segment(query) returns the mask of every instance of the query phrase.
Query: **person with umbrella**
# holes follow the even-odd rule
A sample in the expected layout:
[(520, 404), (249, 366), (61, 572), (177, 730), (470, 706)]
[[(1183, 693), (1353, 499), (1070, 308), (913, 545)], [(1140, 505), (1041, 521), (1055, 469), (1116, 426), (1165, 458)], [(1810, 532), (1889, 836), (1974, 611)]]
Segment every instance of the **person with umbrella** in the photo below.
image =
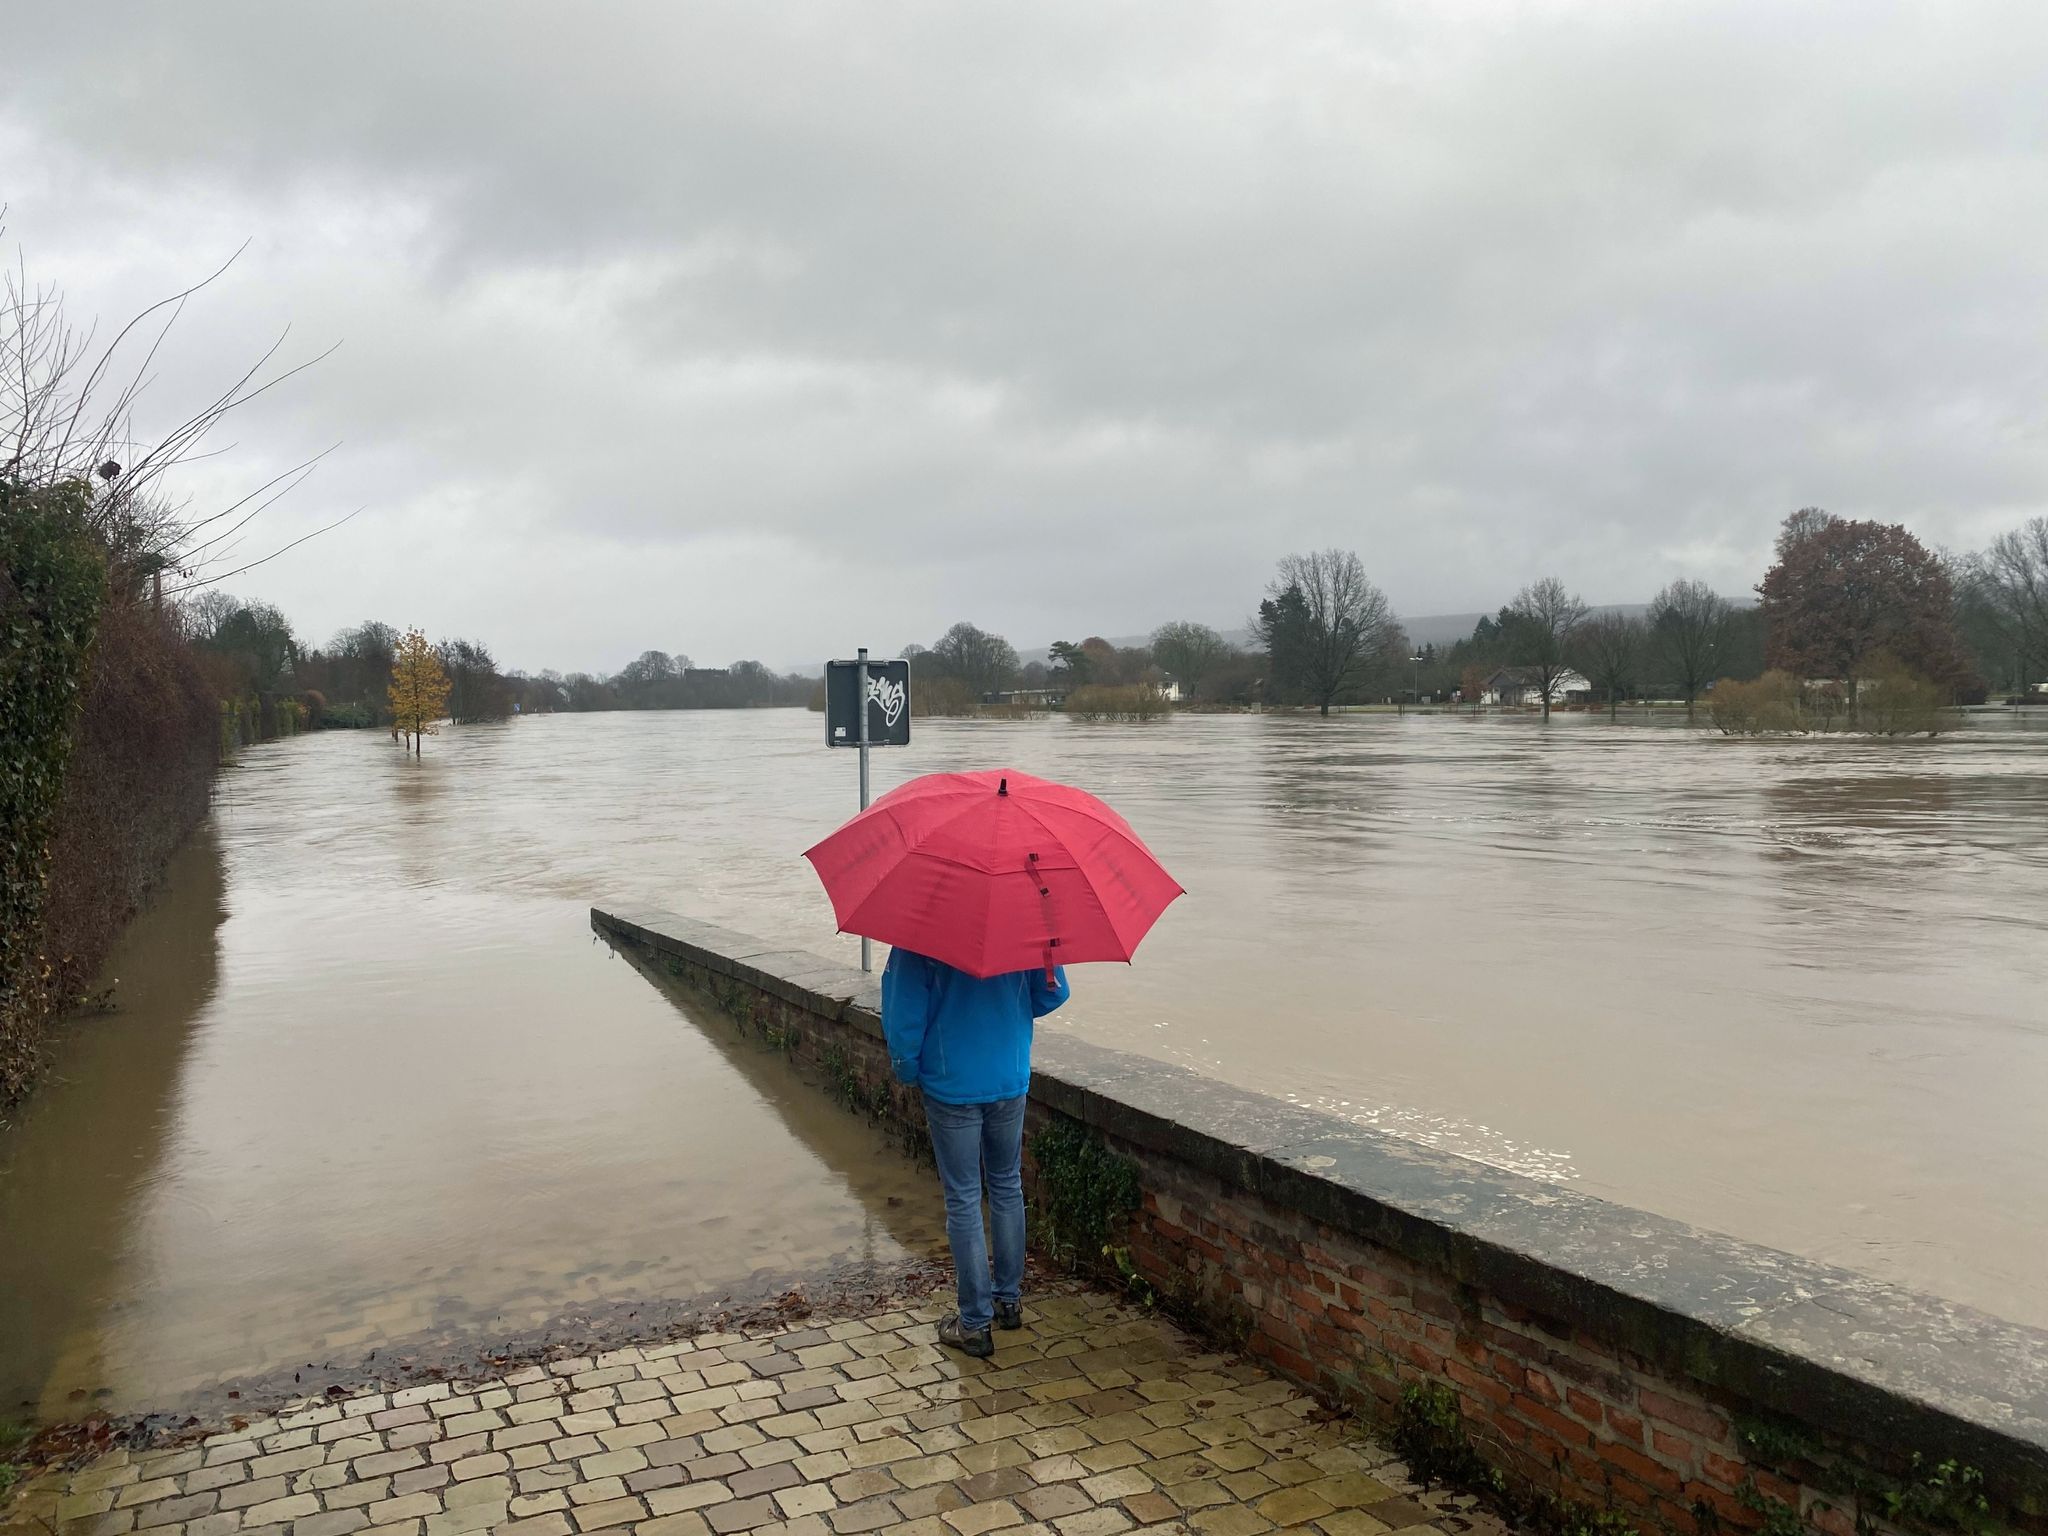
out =
[[(1009, 770), (927, 775), (893, 790), (807, 853), (833, 902), (839, 928), (894, 945), (883, 976), (883, 1023), (893, 1071), (921, 1092), (945, 1201), (948, 1237), (956, 1269), (958, 1310), (938, 1326), (940, 1342), (981, 1359), (994, 1353), (993, 1327), (1021, 1328), (1025, 1235), (1022, 1141), (1035, 1022), (1069, 999), (1065, 963), (1128, 958), (1166, 905), (1183, 892), (1122, 818), (1090, 794)], [(984, 1231), (982, 1203), (985, 1187), (993, 1242)]]
[[(1021, 1290), (1025, 1260), (1025, 1213), (1020, 1160), (1034, 1021), (1060, 1007), (1071, 995), (1063, 967), (1039, 968), (982, 978), (899, 946), (892, 951), (882, 976), (883, 1022), (892, 1067), (899, 1082), (919, 1088), (944, 1197), (947, 1235), (956, 1267), (958, 1311), (939, 1325), (939, 1342), (984, 1359), (994, 1351), (991, 1323), (1005, 1329), (1022, 1328)], [(989, 1241), (983, 1241), (983, 1188), (987, 1196)]]

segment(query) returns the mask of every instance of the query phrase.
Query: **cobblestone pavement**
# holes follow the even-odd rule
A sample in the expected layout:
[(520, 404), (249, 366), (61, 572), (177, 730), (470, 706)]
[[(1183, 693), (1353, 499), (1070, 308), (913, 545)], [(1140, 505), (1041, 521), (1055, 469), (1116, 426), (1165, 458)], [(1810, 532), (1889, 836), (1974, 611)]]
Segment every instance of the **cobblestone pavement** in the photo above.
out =
[(876, 1531), (916, 1536), (1114, 1536), (1137, 1529), (1237, 1536), (1295, 1527), (1310, 1536), (1376, 1536), (1391, 1530), (1503, 1533), (1491, 1518), (1413, 1488), (1398, 1460), (1257, 1367), (1203, 1350), (1173, 1327), (1098, 1293), (1074, 1289), (1035, 1299), (1024, 1332), (1001, 1334), (993, 1362), (965, 1360), (933, 1342), (937, 1305), (762, 1334), (725, 1334), (538, 1365), (489, 1381), (423, 1385), (307, 1406), (178, 1449), (111, 1453), (77, 1472), (50, 1472), (23, 1486), (0, 1515), (0, 1532), (52, 1536), (446, 1536), (485, 1531), (560, 1536), (600, 1531), (643, 1536), (855, 1536)]

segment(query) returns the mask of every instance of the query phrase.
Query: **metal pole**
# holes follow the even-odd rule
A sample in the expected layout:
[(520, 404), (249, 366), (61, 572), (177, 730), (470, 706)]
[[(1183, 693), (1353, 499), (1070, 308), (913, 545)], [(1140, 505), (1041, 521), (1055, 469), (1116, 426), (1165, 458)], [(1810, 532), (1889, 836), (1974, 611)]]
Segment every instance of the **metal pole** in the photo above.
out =
[[(859, 783), (859, 804), (862, 811), (868, 809), (870, 798), (869, 692), (868, 647), (858, 648), (856, 681), (857, 686)], [(864, 935), (861, 940), (861, 969), (865, 972), (872, 972), (872, 941)]]

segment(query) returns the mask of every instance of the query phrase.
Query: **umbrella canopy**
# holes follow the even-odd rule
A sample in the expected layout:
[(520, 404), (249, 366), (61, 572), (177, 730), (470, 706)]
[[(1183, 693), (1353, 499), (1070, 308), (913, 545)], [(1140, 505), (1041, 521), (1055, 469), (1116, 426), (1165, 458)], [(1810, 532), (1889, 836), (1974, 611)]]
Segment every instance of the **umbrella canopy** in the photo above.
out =
[(979, 977), (1081, 961), (1126, 960), (1180, 888), (1121, 817), (1086, 792), (1010, 770), (925, 775), (885, 795), (806, 853), (832, 900), (839, 929), (916, 951)]

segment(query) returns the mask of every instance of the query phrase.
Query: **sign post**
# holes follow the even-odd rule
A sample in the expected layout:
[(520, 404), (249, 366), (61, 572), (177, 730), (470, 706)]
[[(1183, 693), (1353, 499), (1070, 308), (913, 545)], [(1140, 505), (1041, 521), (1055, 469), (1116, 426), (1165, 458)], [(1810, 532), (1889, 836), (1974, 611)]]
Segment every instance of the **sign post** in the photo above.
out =
[[(827, 737), (829, 747), (853, 747), (858, 749), (859, 806), (864, 812), (870, 804), (870, 748), (874, 746), (904, 746), (909, 744), (909, 663), (903, 659), (871, 661), (866, 647), (860, 647), (855, 661), (831, 660), (826, 667)], [(862, 935), (862, 970), (872, 971), (872, 940)]]
[[(858, 712), (858, 757), (859, 809), (864, 812), (870, 805), (870, 730), (868, 649), (864, 645), (857, 651), (857, 696), (861, 702)], [(867, 935), (861, 935), (861, 969), (865, 972), (872, 972), (872, 941)]]

